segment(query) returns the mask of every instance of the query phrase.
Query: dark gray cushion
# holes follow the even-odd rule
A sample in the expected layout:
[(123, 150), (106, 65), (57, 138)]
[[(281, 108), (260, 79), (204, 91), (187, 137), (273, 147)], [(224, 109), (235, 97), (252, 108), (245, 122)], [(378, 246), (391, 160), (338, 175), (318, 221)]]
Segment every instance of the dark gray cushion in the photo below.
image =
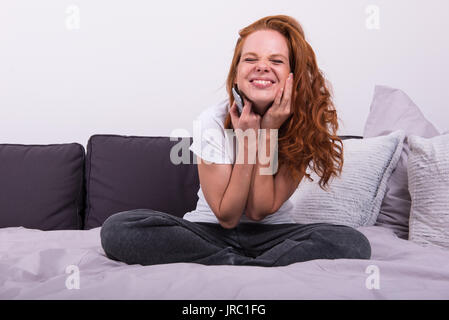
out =
[[(170, 141), (170, 137), (144, 137), (113, 135), (94, 135), (88, 140), (86, 164), (86, 189), (87, 187), (85, 230), (101, 226), (106, 219), (113, 214), (123, 211), (144, 208), (160, 211), (182, 217), (185, 213), (195, 209), (198, 199), (197, 194), (199, 187), (197, 165), (193, 163), (193, 153), (188, 149), (192, 142), (192, 137), (182, 138), (175, 141)], [(170, 151), (173, 146), (185, 145), (184, 153), (189, 156), (184, 164), (173, 164), (170, 159)], [(181, 156), (181, 152), (177, 153)]]
[[(86, 187), (87, 188), (85, 230), (101, 226), (106, 219), (113, 214), (123, 211), (144, 208), (157, 210), (181, 217), (187, 212), (194, 210), (198, 201), (199, 179), (197, 169), (197, 165), (193, 163), (194, 155), (188, 148), (192, 142), (192, 137), (183, 138), (173, 141), (168, 137), (148, 137), (113, 135), (94, 135), (89, 140), (87, 147), (86, 170)], [(170, 162), (170, 151), (174, 145), (185, 147), (184, 151), (188, 156), (183, 163), (177, 165)], [(341, 136), (342, 139), (363, 138), (360, 136)], [(177, 155), (181, 156), (180, 150)]]
[(68, 144), (36, 145), (0, 144), (0, 227), (22, 227), (45, 230), (76, 229), (82, 229), (83, 201), (84, 192), (83, 187), (85, 151), (82, 145), (75, 143)]

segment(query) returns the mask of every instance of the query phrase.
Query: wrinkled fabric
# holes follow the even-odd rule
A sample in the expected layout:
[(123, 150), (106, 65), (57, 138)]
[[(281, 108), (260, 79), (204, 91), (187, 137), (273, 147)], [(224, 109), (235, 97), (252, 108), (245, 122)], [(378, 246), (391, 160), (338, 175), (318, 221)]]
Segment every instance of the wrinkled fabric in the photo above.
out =
[[(379, 226), (357, 228), (367, 237), (371, 245), (372, 255), (370, 260), (348, 259), (322, 259), (300, 262), (280, 267), (234, 266), (225, 265), (210, 266), (194, 263), (177, 263), (148, 266), (132, 265), (109, 259), (101, 247), (100, 238), (100, 227), (88, 230), (43, 231), (21, 227), (0, 229), (0, 299), (211, 299), (295, 299), (449, 299), (449, 251), (432, 247), (427, 248), (397, 237), (393, 231)], [(73, 272), (66, 273), (70, 265), (79, 268), (79, 289), (68, 289), (66, 283)], [(376, 277), (380, 286), (376, 290)]]

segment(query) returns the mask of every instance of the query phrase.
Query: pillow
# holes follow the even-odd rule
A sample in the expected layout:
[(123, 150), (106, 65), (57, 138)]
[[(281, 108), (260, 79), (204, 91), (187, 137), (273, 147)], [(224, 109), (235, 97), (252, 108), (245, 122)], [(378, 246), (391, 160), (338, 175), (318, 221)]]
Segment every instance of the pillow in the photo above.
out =
[[(412, 134), (424, 137), (431, 137), (439, 135), (438, 131), (424, 116), (420, 110), (413, 102), (403, 91), (389, 87), (376, 85), (374, 95), (369, 114), (365, 124), (364, 133), (364, 138), (374, 137), (387, 134), (397, 130), (404, 130), (407, 136)], [(409, 150), (406, 138), (402, 152), (396, 168), (387, 182), (387, 189), (380, 210), (376, 225), (386, 227), (391, 229), (401, 238), (408, 239), (408, 226), (411, 203), (410, 195), (408, 190), (407, 171), (407, 159)]]
[(82, 145), (75, 143), (68, 144), (34, 145), (8, 144), (0, 144), (0, 227), (21, 227), (44, 230), (82, 229), (82, 220), (84, 204), (84, 172), (85, 150)]
[[(86, 167), (86, 184), (87, 188), (85, 230), (101, 226), (110, 215), (123, 211), (144, 208), (160, 211), (181, 217), (187, 212), (194, 210), (198, 201), (199, 179), (196, 164), (192, 163), (193, 154), (189, 149), (192, 139), (191, 137), (183, 138), (178, 142), (178, 138), (162, 137), (145, 137), (110, 135), (94, 135), (88, 140)], [(185, 158), (179, 165), (171, 162), (171, 150)]]
[(315, 172), (310, 172), (313, 182), (305, 179), (301, 182), (292, 199), (294, 206), (292, 210), (294, 221), (301, 224), (317, 223), (321, 222), (326, 223), (346, 225), (354, 228), (373, 225), (377, 218), (386, 189), (386, 183), (399, 159), (401, 152), (405, 135), (404, 131), (398, 130), (388, 135), (365, 139), (352, 139), (343, 141), (344, 163), (341, 176), (332, 178), (329, 182), (329, 191), (322, 190), (318, 184), (319, 178)]
[(449, 249), (449, 134), (446, 134), (428, 139), (417, 136), (409, 136), (409, 142), (410, 152), (408, 160), (408, 178), (411, 201), (409, 240), (424, 246), (437, 246), (442, 248)]

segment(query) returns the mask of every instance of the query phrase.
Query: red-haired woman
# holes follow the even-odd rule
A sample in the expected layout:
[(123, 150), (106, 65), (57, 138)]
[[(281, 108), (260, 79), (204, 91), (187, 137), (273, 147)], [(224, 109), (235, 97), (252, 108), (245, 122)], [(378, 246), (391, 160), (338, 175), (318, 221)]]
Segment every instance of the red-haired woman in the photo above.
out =
[[(324, 189), (331, 177), (340, 174), (343, 166), (343, 145), (336, 133), (338, 126), (337, 117), (326, 82), (317, 65), (314, 52), (306, 40), (300, 24), (290, 16), (278, 15), (262, 18), (240, 31), (227, 81), (228, 99), (203, 111), (198, 118), (201, 128), (201, 137), (193, 137), (192, 151), (196, 154), (200, 181), (199, 198), (196, 209), (180, 218), (156, 210), (140, 209), (117, 213), (107, 219), (101, 228), (101, 242), (108, 257), (128, 263), (146, 265), (181, 262), (190, 262), (208, 265), (238, 265), (281, 266), (314, 259), (370, 259), (371, 248), (366, 236), (351, 227), (324, 223), (296, 224), (290, 215), (292, 205), (289, 199), (304, 177), (311, 179), (305, 168), (310, 166), (320, 177), (319, 186)], [(244, 105), (240, 113), (231, 90), (234, 86), (240, 92)]]

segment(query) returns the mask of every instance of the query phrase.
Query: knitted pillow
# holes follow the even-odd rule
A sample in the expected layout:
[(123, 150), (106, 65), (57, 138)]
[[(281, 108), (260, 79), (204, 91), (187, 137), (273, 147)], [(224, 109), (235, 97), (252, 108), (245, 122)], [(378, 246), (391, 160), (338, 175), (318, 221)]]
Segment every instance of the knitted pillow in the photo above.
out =
[(417, 136), (410, 136), (408, 140), (410, 151), (408, 165), (408, 176), (409, 188), (412, 202), (411, 206), (409, 232), (409, 240), (425, 246), (436, 246), (449, 249), (449, 133), (428, 139)]
[(401, 154), (405, 133), (401, 129), (388, 135), (364, 139), (352, 139), (343, 141), (344, 155), (344, 163), (341, 176), (335, 177), (329, 181), (329, 191), (322, 190), (318, 184), (319, 178), (314, 171), (310, 172), (313, 182), (305, 178), (301, 183), (291, 198), (295, 208), (292, 211), (293, 219), (298, 223), (304, 224), (321, 222), (335, 224), (339, 224), (356, 227), (373, 225), (377, 218), (386, 189), (386, 183), (397, 163)]
[[(369, 138), (388, 134), (396, 130), (404, 130), (407, 136), (412, 134), (428, 138), (439, 135), (438, 130), (425, 117), (416, 104), (412, 101), (408, 95), (401, 90), (385, 86), (376, 85), (374, 95), (371, 105), (369, 114), (365, 124), (363, 138)], [(376, 224), (380, 226), (392, 229), (400, 238), (407, 239), (408, 237), (409, 216), (411, 204), (410, 194), (408, 190), (407, 173), (407, 159), (409, 151), (406, 137), (400, 158), (396, 167), (387, 183), (386, 193), (381, 205), (380, 212)]]

